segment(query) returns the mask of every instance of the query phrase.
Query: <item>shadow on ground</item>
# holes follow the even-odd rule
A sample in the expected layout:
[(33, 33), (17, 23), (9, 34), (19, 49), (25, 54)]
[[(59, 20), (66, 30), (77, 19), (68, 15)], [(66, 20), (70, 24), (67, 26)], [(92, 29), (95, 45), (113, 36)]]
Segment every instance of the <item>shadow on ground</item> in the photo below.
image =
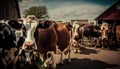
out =
[(92, 60), (87, 58), (83, 59), (72, 58), (72, 62), (70, 64), (66, 63), (65, 64), (66, 60), (64, 60), (64, 64), (63, 65), (57, 64), (57, 69), (107, 69), (105, 68), (111, 69), (115, 68), (116, 69), (120, 69), (118, 68), (120, 65), (114, 64), (108, 64), (102, 61), (96, 60)]
[(99, 51), (91, 49), (86, 48), (84, 47), (80, 47), (80, 54), (84, 54), (88, 55), (93, 54), (97, 54)]

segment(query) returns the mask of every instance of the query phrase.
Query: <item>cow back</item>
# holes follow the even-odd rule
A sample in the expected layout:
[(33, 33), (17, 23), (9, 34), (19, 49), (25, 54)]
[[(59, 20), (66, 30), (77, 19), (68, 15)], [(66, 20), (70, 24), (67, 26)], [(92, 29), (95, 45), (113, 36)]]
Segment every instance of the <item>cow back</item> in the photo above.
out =
[(58, 41), (57, 45), (58, 43), (58, 47), (61, 51), (65, 51), (63, 50), (66, 49), (68, 47), (70, 39), (70, 35), (69, 31), (66, 26), (66, 24), (62, 23), (58, 23), (58, 26), (56, 31), (58, 36)]

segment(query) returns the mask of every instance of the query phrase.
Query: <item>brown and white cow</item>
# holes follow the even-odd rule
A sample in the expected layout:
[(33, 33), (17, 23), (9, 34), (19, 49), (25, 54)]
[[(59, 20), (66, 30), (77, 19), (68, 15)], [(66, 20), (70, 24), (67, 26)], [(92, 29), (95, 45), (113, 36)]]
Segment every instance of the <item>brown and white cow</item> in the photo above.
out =
[(68, 25), (64, 23), (58, 23), (58, 26), (56, 31), (57, 33), (58, 39), (57, 46), (58, 44), (58, 49), (62, 50), (61, 51), (61, 63), (63, 63), (63, 51), (64, 53), (65, 49), (68, 49), (68, 53), (69, 53), (68, 57), (68, 61), (71, 62), (70, 57), (70, 48), (72, 40), (71, 38), (72, 36), (72, 27), (69, 23)]
[[(35, 33), (35, 37), (37, 48), (37, 49), (43, 57), (45, 63), (48, 64), (52, 64), (52, 67), (55, 68), (56, 68), (56, 64), (55, 55), (57, 50), (57, 46), (59, 50), (60, 49), (62, 53), (61, 54), (61, 61), (63, 64), (63, 57), (62, 59), (63, 52), (66, 48), (70, 48), (69, 45), (70, 39), (70, 35), (69, 30), (71, 30), (71, 26), (61, 23), (57, 24), (57, 23), (53, 21), (47, 20), (48, 21), (41, 22), (39, 23), (36, 29)], [(69, 62), (70, 60), (70, 50), (69, 52)]]
[(72, 28), (73, 34), (72, 39), (72, 43), (75, 48), (75, 50), (73, 50), (77, 53), (80, 52), (79, 49), (80, 44), (83, 44), (83, 40), (85, 27), (85, 24), (80, 25), (80, 23), (76, 22), (74, 22), (73, 25), (73, 30)]
[(79, 39), (78, 34), (78, 30), (80, 26), (78, 22), (75, 21), (73, 24), (73, 27), (72, 32), (73, 32), (72, 36), (73, 46), (75, 46), (79, 45)]
[(103, 49), (105, 45), (106, 46), (107, 46), (108, 36), (107, 37), (108, 33), (108, 23), (102, 23), (101, 28), (101, 44)]
[[(38, 25), (37, 20), (31, 19), (26, 19), (26, 21), (24, 23), (27, 30), (26, 29), (27, 33), (27, 36), (23, 45), (22, 49), (28, 50), (28, 51), (32, 49), (32, 51), (37, 49), (38, 52), (39, 50), (40, 55), (43, 56), (44, 61), (42, 61), (46, 63), (44, 64), (53, 64), (52, 68), (53, 67), (54, 68), (56, 67), (55, 56), (57, 49), (57, 47), (62, 51), (61, 56), (62, 56), (61, 58), (61, 63), (63, 63), (63, 57), (62, 59), (63, 55), (62, 57), (63, 53), (63, 51), (67, 48), (70, 48), (71, 47), (68, 47), (70, 40), (71, 33), (70, 33), (72, 26), (70, 25), (68, 25), (64, 23), (65, 24), (61, 23), (57, 24), (57, 23), (53, 21), (48, 21), (50, 20), (46, 21), (42, 20)], [(68, 58), (69, 56), (69, 61), (70, 61), (70, 52)], [(71, 51), (70, 50), (70, 49), (69, 50), (69, 52)], [(41, 57), (40, 59), (42, 60)], [(29, 59), (30, 61), (30, 58)]]

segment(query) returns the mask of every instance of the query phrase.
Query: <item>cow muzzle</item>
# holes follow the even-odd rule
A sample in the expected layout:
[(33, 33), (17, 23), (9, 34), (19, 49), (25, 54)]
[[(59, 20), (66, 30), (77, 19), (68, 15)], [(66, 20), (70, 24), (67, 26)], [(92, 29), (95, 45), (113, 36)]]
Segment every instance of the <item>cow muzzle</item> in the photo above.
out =
[(25, 42), (24, 44), (24, 48), (27, 50), (31, 50), (35, 49), (35, 42)]

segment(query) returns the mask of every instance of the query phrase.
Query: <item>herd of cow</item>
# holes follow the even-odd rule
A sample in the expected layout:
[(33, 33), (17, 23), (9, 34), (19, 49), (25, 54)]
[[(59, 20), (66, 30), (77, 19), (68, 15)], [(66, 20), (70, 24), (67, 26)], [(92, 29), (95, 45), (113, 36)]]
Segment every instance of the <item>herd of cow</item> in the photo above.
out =
[(87, 37), (88, 41), (89, 39), (88, 43), (90, 43), (87, 45), (91, 46), (95, 46), (95, 47), (99, 46), (103, 48), (110, 48), (111, 45), (115, 45), (115, 44), (120, 42), (119, 38), (120, 34), (119, 31), (120, 33), (120, 25), (114, 25), (106, 23), (102, 23), (101, 26), (94, 25), (96, 26), (92, 25), (87, 25), (83, 24), (81, 25), (78, 23), (73, 23), (73, 38), (75, 38), (75, 41), (73, 43), (75, 47), (75, 45), (80, 46), (78, 45), (83, 44), (83, 38), (86, 37)]
[[(93, 37), (99, 39), (99, 38), (102, 34), (101, 41), (102, 46), (104, 46), (106, 41), (108, 40), (108, 36), (107, 37), (106, 34), (106, 25), (107, 24), (103, 25), (102, 31), (103, 30), (101, 34), (100, 28), (96, 26), (92, 26), (80, 25), (76, 23), (73, 25), (72, 25), (65, 23), (58, 23), (54, 21), (50, 20), (43, 20), (39, 21), (35, 20), (26, 20), (22, 22), (20, 21), (13, 20), (7, 21), (1, 20), (0, 23), (0, 65), (2, 69), (40, 69), (51, 68), (55, 69), (56, 68), (56, 64), (55, 59), (57, 52), (58, 48), (61, 52), (61, 56), (60, 63), (63, 63), (63, 55), (65, 51), (67, 51), (69, 55), (68, 56), (68, 62), (71, 62), (70, 57), (70, 46), (73, 46), (71, 45), (77, 46), (73, 43), (76, 43), (77, 45), (81, 42), (82, 44), (82, 38), (86, 36), (87, 37), (90, 39)], [(94, 43), (95, 42), (99, 43), (99, 41), (95, 39)], [(110, 38), (112, 36), (110, 35), (109, 35)]]
[[(53, 67), (51, 68), (56, 68), (55, 56), (57, 49), (61, 50), (61, 63), (63, 63), (63, 54), (64, 50), (68, 48), (69, 50), (71, 35), (70, 30), (71, 32), (72, 27), (70, 24), (62, 23), (57, 24), (55, 21), (47, 20), (39, 21), (39, 22), (35, 20), (30, 20), (24, 21), (25, 23), (20, 22), (20, 21), (11, 20), (9, 21), (1, 21), (0, 24), (0, 59), (0, 65), (2, 69), (39, 69), (43, 68), (42, 69), (47, 67), (48, 68)], [(69, 52), (69, 56), (68, 57), (70, 62), (70, 50)]]

